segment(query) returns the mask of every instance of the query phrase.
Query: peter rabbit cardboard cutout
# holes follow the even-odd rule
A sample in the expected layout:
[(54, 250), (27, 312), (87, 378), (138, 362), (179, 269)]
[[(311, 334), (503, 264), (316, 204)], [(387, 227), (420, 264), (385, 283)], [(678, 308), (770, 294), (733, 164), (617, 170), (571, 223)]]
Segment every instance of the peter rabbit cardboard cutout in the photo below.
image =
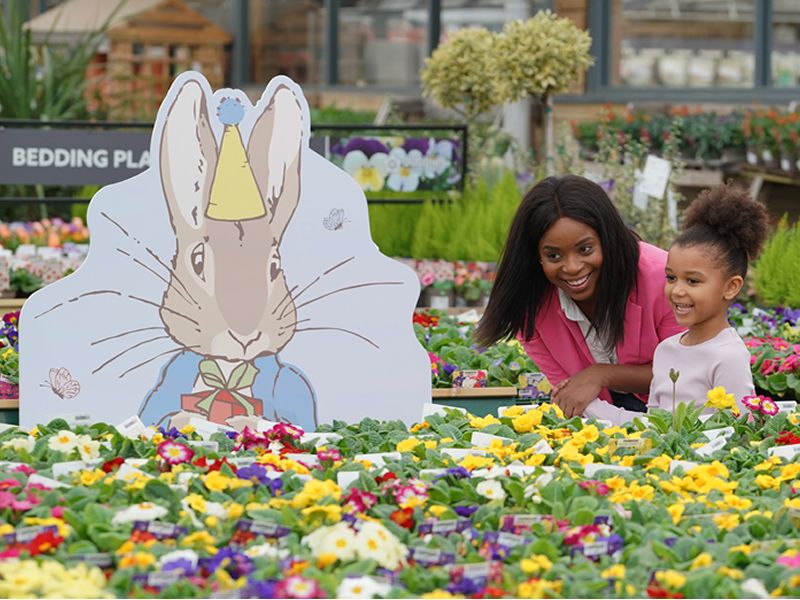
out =
[(223, 424), (234, 415), (263, 415), (266, 419), (292, 422), (308, 430), (335, 418), (352, 422), (367, 417), (413, 422), (430, 396), (429, 359), (415, 337), (410, 319), (420, 287), (413, 271), (381, 254), (370, 238), (366, 200), (355, 180), (309, 148), (309, 111), (300, 87), (286, 77), (275, 77), (254, 107), (241, 90), (212, 90), (201, 74), (189, 72), (177, 77), (158, 113), (151, 142), (151, 167), (140, 175), (98, 191), (90, 204), (88, 218), (92, 237), (90, 254), (77, 272), (35, 293), (25, 304), (22, 316), (20, 424), (27, 427), (60, 416), (89, 415), (92, 420), (116, 424), (137, 413), (146, 424), (166, 424), (175, 413), (198, 415)]

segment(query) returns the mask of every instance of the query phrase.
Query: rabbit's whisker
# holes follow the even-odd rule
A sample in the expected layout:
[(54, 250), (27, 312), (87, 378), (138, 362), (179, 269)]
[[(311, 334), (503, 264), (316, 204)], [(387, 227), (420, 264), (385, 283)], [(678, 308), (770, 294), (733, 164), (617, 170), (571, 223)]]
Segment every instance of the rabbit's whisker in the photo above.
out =
[(146, 252), (160, 265), (166, 269), (176, 281), (180, 284), (184, 291), (195, 304), (199, 306), (199, 304), (195, 298), (191, 294), (185, 285), (171, 267), (167, 264), (150, 248), (140, 240), (134, 236), (133, 236), (120, 224), (103, 211), (102, 210), (100, 215), (117, 227), (127, 238), (132, 240), (138, 245), (143, 247)]
[(185, 292), (189, 297), (196, 305), (200, 306), (199, 302), (193, 297), (186, 286), (179, 277), (172, 267), (171, 267), (166, 263), (153, 251), (149, 247), (145, 246), (144, 247), (147, 253), (170, 273), (173, 279), (178, 282)]
[(124, 376), (133, 371), (163, 356), (173, 353), (201, 347), (198, 345), (193, 345), (191, 346), (181, 346), (161, 353), (128, 369), (119, 375), (119, 379), (123, 378)]
[(188, 298), (170, 281), (153, 269), (126, 251), (120, 248), (116, 248), (116, 251), (129, 258), (135, 263), (154, 275), (173, 289), (174, 289), (177, 294), (188, 303), (193, 303), (198, 306), (200, 305), (195, 301)]
[(164, 339), (168, 339), (171, 337), (168, 335), (161, 335), (137, 343), (131, 346), (120, 352), (108, 360), (92, 371), (92, 374), (95, 374), (104, 368), (108, 365), (134, 349), (141, 346), (158, 340)]
[(292, 288), (288, 290), (286, 294), (276, 306), (272, 312), (271, 314), (274, 315), (284, 302), (291, 297), (292, 292), (299, 287), (296, 285), (292, 287)]
[(179, 317), (183, 318), (200, 327), (200, 323), (186, 315), (155, 302), (142, 298), (134, 296), (129, 294), (127, 297), (133, 300), (141, 302), (158, 308), (161, 310), (174, 314)]
[[(93, 290), (79, 295), (69, 299), (68, 303), (76, 302), (82, 298), (90, 296), (109, 294), (122, 297), (122, 293), (114, 290)], [(46, 310), (34, 316), (34, 318), (38, 318), (64, 305), (64, 302), (57, 304)]]
[(297, 325), (297, 324), (305, 322), (310, 321), (310, 318), (306, 318), (281, 326), (280, 329), (282, 330), (291, 328)]
[[(290, 296), (293, 303), (306, 291), (325, 276), (356, 258), (352, 256), (334, 265), (326, 270), (319, 276), (315, 278), (312, 282), (307, 285), (295, 296), (291, 296), (292, 292), (299, 286), (296, 285), (292, 288), (271, 313), (274, 315), (286, 299)], [(281, 314), (281, 318), (284, 316), (285, 308)]]
[(360, 288), (380, 286), (403, 285), (403, 281), (385, 281), (383, 282), (373, 282), (356, 284), (336, 289), (322, 295), (295, 306), (296, 310), (330, 296), (339, 293)]
[(381, 349), (376, 343), (365, 336), (354, 331), (348, 329), (335, 327), (310, 327), (308, 328), (299, 328), (294, 331), (299, 332), (322, 331), (330, 330), (331, 331), (337, 331), (351, 335), (352, 335), (368, 343), (377, 349)]
[(165, 330), (165, 326), (151, 326), (137, 329), (129, 330), (110, 336), (93, 341), (89, 344), (93, 346), (110, 340), (119, 338), (128, 335), (144, 331), (153, 330)]

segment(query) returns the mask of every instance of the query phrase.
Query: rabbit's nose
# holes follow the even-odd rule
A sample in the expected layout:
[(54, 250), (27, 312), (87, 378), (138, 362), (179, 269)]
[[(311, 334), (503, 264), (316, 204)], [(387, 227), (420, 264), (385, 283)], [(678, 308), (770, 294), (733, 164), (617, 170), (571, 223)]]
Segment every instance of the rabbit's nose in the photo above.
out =
[(228, 328), (228, 333), (233, 340), (240, 344), (242, 348), (243, 352), (246, 352), (248, 346), (259, 339), (261, 338), (262, 332), (257, 332), (248, 339), (243, 336), (239, 336), (229, 329)]

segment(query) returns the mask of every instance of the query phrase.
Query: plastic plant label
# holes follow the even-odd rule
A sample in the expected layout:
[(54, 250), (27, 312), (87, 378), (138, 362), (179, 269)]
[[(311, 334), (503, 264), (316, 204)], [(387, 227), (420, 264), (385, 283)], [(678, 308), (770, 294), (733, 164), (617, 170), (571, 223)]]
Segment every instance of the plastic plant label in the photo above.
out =
[(711, 455), (715, 452), (724, 448), (727, 442), (727, 438), (723, 436), (714, 439), (703, 446), (694, 450), (699, 455), (703, 457), (707, 457)]
[(631, 472), (633, 468), (619, 465), (614, 465), (599, 463), (591, 463), (584, 466), (584, 473), (585, 477), (592, 478), (599, 472), (603, 470), (621, 472)]
[(398, 452), (386, 452), (382, 453), (375, 453), (359, 454), (354, 456), (354, 461), (367, 461), (371, 463), (375, 466), (381, 467), (385, 465), (386, 460), (390, 460), (397, 461), (401, 460), (401, 454)]
[(775, 402), (779, 409), (779, 413), (783, 413), (790, 414), (796, 411), (798, 407), (797, 402), (793, 401), (777, 401)]
[(207, 450), (211, 452), (219, 452), (219, 446), (218, 442), (214, 441), (198, 440), (188, 440), (187, 443), (191, 446), (197, 448), (201, 448)]
[(118, 425), (117, 424), (116, 428), (122, 436), (131, 439), (137, 439), (141, 436), (144, 436), (148, 439), (152, 438), (154, 434), (153, 431), (147, 428), (138, 415), (133, 415)]
[(800, 451), (800, 444), (791, 444), (793, 445), (776, 446), (769, 449), (768, 452), (768, 457), (778, 456), (788, 461), (793, 459)]
[(479, 448), (470, 448), (466, 449), (462, 448), (444, 448), (440, 452), (448, 456), (456, 461), (462, 460), (470, 455), (485, 456), (486, 452)]
[(721, 436), (727, 439), (734, 435), (735, 431), (732, 426), (727, 427), (712, 429), (703, 431), (703, 433), (709, 440), (713, 440)]
[(549, 444), (546, 439), (542, 439), (535, 444), (531, 449), (532, 454), (551, 454), (553, 451), (552, 447)]
[(509, 438), (480, 432), (473, 432), (470, 440), (473, 445), (487, 447), (491, 445), (493, 441), (497, 440), (503, 443), (503, 444), (512, 442), (513, 440)]

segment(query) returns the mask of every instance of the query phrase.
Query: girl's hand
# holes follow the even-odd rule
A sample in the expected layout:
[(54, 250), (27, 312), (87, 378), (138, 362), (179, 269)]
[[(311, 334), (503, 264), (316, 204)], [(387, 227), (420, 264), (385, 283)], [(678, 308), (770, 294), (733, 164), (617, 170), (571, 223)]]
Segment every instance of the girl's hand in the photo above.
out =
[(592, 367), (588, 367), (582, 371), (558, 383), (554, 388), (551, 394), (551, 400), (561, 408), (567, 418), (582, 415), (588, 404), (597, 398), (603, 386), (597, 375), (593, 373)]

